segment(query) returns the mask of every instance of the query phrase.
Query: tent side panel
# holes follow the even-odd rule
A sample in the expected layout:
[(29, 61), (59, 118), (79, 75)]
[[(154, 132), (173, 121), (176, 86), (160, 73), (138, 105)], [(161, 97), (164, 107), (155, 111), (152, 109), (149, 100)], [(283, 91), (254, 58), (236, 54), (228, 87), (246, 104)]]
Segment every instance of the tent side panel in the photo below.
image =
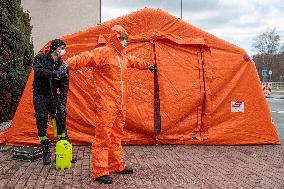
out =
[(37, 135), (37, 130), (35, 122), (33, 105), (33, 101), (32, 86), (34, 75), (33, 70), (29, 76), (29, 77), (24, 90), (16, 111), (16, 112), (13, 118), (11, 126), (7, 131), (7, 144), (10, 145), (38, 144), (39, 143)]
[(211, 120), (207, 128), (207, 139), (206, 143), (211, 144), (279, 144), (279, 141), (275, 127), (271, 120), (271, 115), (267, 103), (260, 86), (260, 82), (253, 62), (244, 60), (245, 53), (241, 54), (237, 54), (229, 52), (211, 49), (212, 55), (212, 82), (210, 83), (212, 104), (211, 115)]

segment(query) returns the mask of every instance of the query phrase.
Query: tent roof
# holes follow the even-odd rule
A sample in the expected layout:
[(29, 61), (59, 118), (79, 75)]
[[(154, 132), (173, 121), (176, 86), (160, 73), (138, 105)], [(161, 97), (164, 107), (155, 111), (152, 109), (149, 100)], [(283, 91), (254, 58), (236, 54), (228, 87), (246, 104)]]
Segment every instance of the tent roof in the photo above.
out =
[[(229, 51), (233, 53), (244, 53), (244, 50), (226, 41), (215, 36), (192, 25), (160, 9), (149, 8), (145, 8), (117, 18), (77, 32), (63, 36), (62, 39), (68, 44), (68, 48), (72, 51), (67, 54), (67, 58), (83, 51), (92, 49), (101, 44), (106, 42), (106, 40), (111, 31), (110, 28), (116, 24), (122, 25), (129, 33), (129, 42), (145, 41), (149, 41), (157, 39), (166, 38), (178, 44), (205, 44), (211, 48)], [(81, 46), (82, 50), (78, 50), (78, 46)], [(72, 50), (76, 47), (76, 52)]]

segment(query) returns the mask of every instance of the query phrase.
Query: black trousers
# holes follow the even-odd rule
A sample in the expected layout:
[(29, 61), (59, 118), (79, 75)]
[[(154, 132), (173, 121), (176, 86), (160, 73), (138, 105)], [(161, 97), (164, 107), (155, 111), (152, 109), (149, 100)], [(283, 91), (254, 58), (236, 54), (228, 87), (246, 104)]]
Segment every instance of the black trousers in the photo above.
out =
[(58, 135), (60, 135), (64, 132), (67, 137), (66, 124), (66, 104), (62, 104), (59, 100), (58, 96), (54, 94), (44, 94), (34, 91), (33, 94), (33, 101), (35, 113), (36, 123), (38, 131), (38, 137), (42, 137), (46, 136), (47, 128), (48, 116), (49, 116), (56, 119), (57, 127), (57, 131)]

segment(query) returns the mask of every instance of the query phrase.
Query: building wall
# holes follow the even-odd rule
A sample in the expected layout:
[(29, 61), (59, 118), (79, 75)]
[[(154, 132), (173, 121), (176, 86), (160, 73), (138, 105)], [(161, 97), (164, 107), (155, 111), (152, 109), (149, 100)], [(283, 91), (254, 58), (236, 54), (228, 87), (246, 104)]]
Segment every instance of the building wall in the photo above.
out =
[(22, 5), (24, 9), (30, 11), (31, 23), (33, 27), (32, 32), (33, 41), (34, 45), (34, 51), (37, 52), (49, 41), (64, 35), (69, 34), (81, 30), (100, 23), (101, 18), (100, 17), (100, 0), (22, 0)]

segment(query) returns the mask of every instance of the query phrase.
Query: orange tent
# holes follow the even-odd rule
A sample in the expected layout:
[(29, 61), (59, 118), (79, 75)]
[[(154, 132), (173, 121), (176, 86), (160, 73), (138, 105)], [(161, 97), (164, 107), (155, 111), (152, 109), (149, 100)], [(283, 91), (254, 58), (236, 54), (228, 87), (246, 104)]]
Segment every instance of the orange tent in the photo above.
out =
[[(127, 51), (131, 54), (157, 64), (158, 68), (158, 80), (159, 89), (154, 93), (154, 77), (150, 72), (133, 69), (129, 69), (127, 112), (127, 117), (124, 142), (128, 144), (152, 144), (157, 143), (180, 144), (233, 145), (258, 144), (279, 144), (278, 135), (271, 119), (271, 115), (266, 101), (262, 91), (254, 62), (249, 58), (244, 50), (195, 27), (159, 9), (146, 8), (136, 12), (72, 34), (61, 37), (67, 43), (68, 49), (67, 58), (85, 51), (93, 49), (99, 46), (104, 46), (107, 38), (110, 33), (110, 28), (115, 24), (123, 25), (130, 35)], [(67, 126), (71, 140), (76, 144), (90, 144), (95, 135), (94, 130), (95, 125), (94, 120), (96, 109), (93, 105), (94, 100), (95, 68), (85, 68), (76, 72), (70, 72), (70, 87), (67, 105)], [(32, 89), (33, 73), (31, 73), (25, 88), (16, 113), (12, 121), (12, 125), (6, 132), (0, 136), (8, 145), (22, 145), (38, 143), (32, 100)], [(157, 129), (161, 125), (161, 131), (154, 137), (154, 124)], [(48, 134), (52, 139), (52, 129), (49, 127)]]

